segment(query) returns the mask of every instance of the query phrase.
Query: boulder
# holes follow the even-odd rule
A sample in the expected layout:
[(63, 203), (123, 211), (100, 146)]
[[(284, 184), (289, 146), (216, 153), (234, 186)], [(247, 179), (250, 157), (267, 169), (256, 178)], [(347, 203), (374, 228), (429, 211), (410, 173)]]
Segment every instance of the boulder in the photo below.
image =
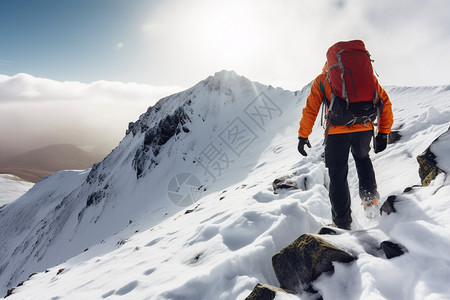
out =
[(316, 233), (319, 235), (336, 235), (338, 234), (336, 230), (334, 228), (328, 227), (323, 227)]
[(417, 160), (419, 163), (419, 174), (423, 186), (428, 186), (432, 180), (434, 180), (438, 174), (442, 173), (446, 173), (450, 171), (445, 169), (445, 166), (440, 166), (437, 162), (437, 157), (439, 156), (443, 159), (449, 155), (450, 145), (450, 127), (449, 130), (437, 138), (421, 155), (417, 156)]
[(319, 277), (322, 273), (327, 272), (334, 271), (333, 262), (337, 262), (348, 263), (354, 261), (356, 258), (345, 251), (336, 247), (319, 237), (311, 234), (304, 234), (288, 246), (272, 257), (272, 264), (277, 278), (280, 283), (281, 288), (295, 291), (301, 286), (305, 289), (310, 289), (310, 283)]
[(408, 252), (407, 248), (401, 244), (390, 241), (383, 241), (380, 245), (380, 247), (383, 251), (388, 259), (390, 259), (401, 255), (407, 252)]
[(432, 182), (430, 181), (434, 180), (439, 173), (444, 172), (438, 167), (437, 166), (435, 153), (431, 152), (430, 147), (424, 151), (421, 155), (417, 156), (417, 160), (419, 164), (419, 175), (421, 179), (421, 182), (423, 186), (427, 186)]
[(264, 284), (258, 283), (255, 287), (252, 292), (245, 300), (271, 300), (275, 299), (277, 293), (281, 293), (285, 294), (289, 293), (289, 292), (277, 287), (266, 284)]
[(299, 189), (297, 183), (290, 180), (289, 179), (293, 176), (283, 176), (283, 177), (275, 179), (272, 184), (274, 194), (277, 194), (277, 190), (282, 189)]
[(382, 214), (383, 212), (387, 214), (396, 213), (396, 210), (394, 205), (397, 201), (397, 197), (394, 195), (390, 195), (387, 199), (383, 204), (380, 209), (380, 213)]
[(327, 226), (321, 227), (317, 233), (319, 235), (339, 235), (350, 231), (343, 229), (335, 227), (333, 226), (335, 225), (329, 225)]

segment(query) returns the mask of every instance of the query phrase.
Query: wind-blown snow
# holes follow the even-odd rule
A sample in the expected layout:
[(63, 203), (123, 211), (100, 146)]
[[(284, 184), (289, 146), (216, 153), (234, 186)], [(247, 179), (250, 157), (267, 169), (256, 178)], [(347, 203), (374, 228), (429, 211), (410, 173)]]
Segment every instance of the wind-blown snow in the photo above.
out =
[[(128, 135), (106, 159), (91, 170), (59, 172), (38, 183), (26, 194), (0, 211), (0, 234), (3, 238), (0, 255), (0, 282), (4, 293), (34, 272), (39, 272), (14, 290), (9, 299), (116, 299), (121, 297), (129, 299), (245, 299), (258, 282), (278, 285), (271, 263), (271, 257), (303, 233), (316, 233), (321, 226), (330, 223), (331, 214), (327, 188), (328, 180), (322, 156), (324, 149), (322, 145), (323, 132), (318, 121), (310, 139), (313, 146), (307, 157), (300, 156), (296, 150), (298, 122), (309, 91), (308, 87), (295, 93), (254, 83), (231, 72), (222, 71), (182, 93), (163, 99), (131, 126)], [(382, 217), (379, 224), (365, 219), (357, 195), (357, 175), (352, 159), (349, 175), (355, 231), (360, 229), (360, 241), (348, 235), (337, 241), (353, 248), (359, 259), (351, 264), (336, 264), (334, 275), (324, 274), (314, 284), (325, 299), (448, 299), (450, 274), (450, 227), (449, 180), (442, 174), (428, 187), (417, 187), (407, 194), (402, 194), (404, 188), (420, 184), (416, 159), (438, 136), (448, 130), (450, 123), (450, 108), (443, 99), (450, 98), (450, 88), (444, 87), (402, 88), (393, 87), (386, 89), (394, 105), (395, 128), (403, 137), (385, 151), (372, 156), (382, 200), (392, 194), (399, 195), (398, 213)], [(361, 251), (366, 233), (402, 243), (410, 252), (390, 260)], [(146, 131), (164, 123), (172, 135), (163, 145), (145, 139)], [(281, 190), (275, 195), (272, 188), (273, 179), (288, 175), (299, 185), (300, 190)], [(172, 183), (194, 177), (200, 185), (197, 189), (176, 190)], [(182, 193), (197, 201), (185, 207), (174, 205)], [(278, 295), (276, 299), (310, 299), (311, 295), (304, 293), (296, 295)], [(438, 162), (444, 170), (449, 167), (448, 159)], [(439, 151), (448, 147), (448, 138), (443, 139)], [(185, 114), (178, 120), (176, 113), (181, 106)]]

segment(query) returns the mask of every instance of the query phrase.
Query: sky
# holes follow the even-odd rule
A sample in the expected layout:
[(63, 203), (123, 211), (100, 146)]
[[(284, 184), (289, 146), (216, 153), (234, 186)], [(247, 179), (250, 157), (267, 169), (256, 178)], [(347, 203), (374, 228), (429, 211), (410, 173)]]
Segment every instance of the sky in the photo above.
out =
[[(15, 0), (0, 0), (0, 74), (11, 77), (21, 73), (62, 83), (75, 82), (91, 85), (99, 80), (123, 84), (132, 83), (162, 88), (171, 87), (187, 88), (220, 70), (232, 70), (253, 80), (291, 90), (299, 90), (319, 73), (324, 62), (326, 50), (339, 40), (362, 39), (371, 53), (380, 83), (386, 85), (416, 86), (449, 84), (448, 71), (450, 64), (450, 2), (446, 0), (409, 0), (389, 1), (330, 0), (318, 1), (296, 0), (271, 1), (267, 0), (194, 0), (190, 1), (172, 0), (126, 0), (43, 0), (37, 1)], [(137, 110), (127, 116), (118, 108), (108, 116), (102, 116), (106, 124), (119, 122), (115, 119), (120, 113), (122, 119), (136, 120), (139, 114)], [(159, 95), (148, 93), (148, 102), (138, 107), (141, 112), (158, 100)], [(0, 115), (6, 102), (11, 110), (11, 99), (0, 98)], [(59, 100), (52, 100), (55, 108), (71, 97), (67, 94)], [(14, 97), (17, 112), (23, 111), (21, 102)], [(82, 114), (90, 105), (89, 98), (85, 98), (83, 108)], [(20, 119), (27, 120), (30, 116), (23, 113)], [(47, 100), (48, 112), (54, 110)], [(9, 138), (0, 133), (0, 140)], [(110, 96), (110, 101), (115, 102), (114, 96)], [(13, 118), (3, 122), (14, 122)], [(35, 101), (42, 101), (42, 96)]]

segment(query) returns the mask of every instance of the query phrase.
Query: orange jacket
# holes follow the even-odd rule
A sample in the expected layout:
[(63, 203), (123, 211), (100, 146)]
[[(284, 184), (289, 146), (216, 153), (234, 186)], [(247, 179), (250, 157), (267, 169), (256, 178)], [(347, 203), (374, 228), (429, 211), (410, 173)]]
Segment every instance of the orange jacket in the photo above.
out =
[[(303, 110), (298, 133), (300, 137), (306, 138), (310, 135), (317, 116), (321, 107), (323, 96), (320, 88), (320, 84), (322, 81), (327, 99), (331, 99), (331, 88), (326, 79), (327, 74), (324, 70), (314, 81), (311, 87), (310, 94), (307, 99), (306, 105)], [(379, 121), (378, 132), (389, 134), (393, 123), (393, 114), (390, 100), (386, 92), (379, 84), (375, 76), (374, 75), (378, 88), (378, 93), (382, 100), (383, 100), (384, 108)], [(327, 134), (336, 134), (362, 131), (373, 130), (373, 125), (354, 124), (350, 126), (335, 126), (331, 125)]]

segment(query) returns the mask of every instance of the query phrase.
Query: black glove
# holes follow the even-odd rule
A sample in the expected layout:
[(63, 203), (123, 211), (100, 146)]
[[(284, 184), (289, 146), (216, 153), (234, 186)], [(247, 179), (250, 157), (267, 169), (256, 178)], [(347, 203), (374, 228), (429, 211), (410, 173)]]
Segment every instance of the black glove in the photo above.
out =
[(375, 143), (375, 147), (374, 152), (377, 153), (381, 152), (386, 149), (387, 145), (388, 134), (379, 132), (376, 137)]
[(298, 137), (299, 140), (298, 145), (298, 150), (301, 155), (306, 156), (307, 156), (307, 154), (305, 150), (304, 151), (304, 147), (305, 143), (310, 149), (311, 147), (311, 145), (308, 139), (309, 138)]

